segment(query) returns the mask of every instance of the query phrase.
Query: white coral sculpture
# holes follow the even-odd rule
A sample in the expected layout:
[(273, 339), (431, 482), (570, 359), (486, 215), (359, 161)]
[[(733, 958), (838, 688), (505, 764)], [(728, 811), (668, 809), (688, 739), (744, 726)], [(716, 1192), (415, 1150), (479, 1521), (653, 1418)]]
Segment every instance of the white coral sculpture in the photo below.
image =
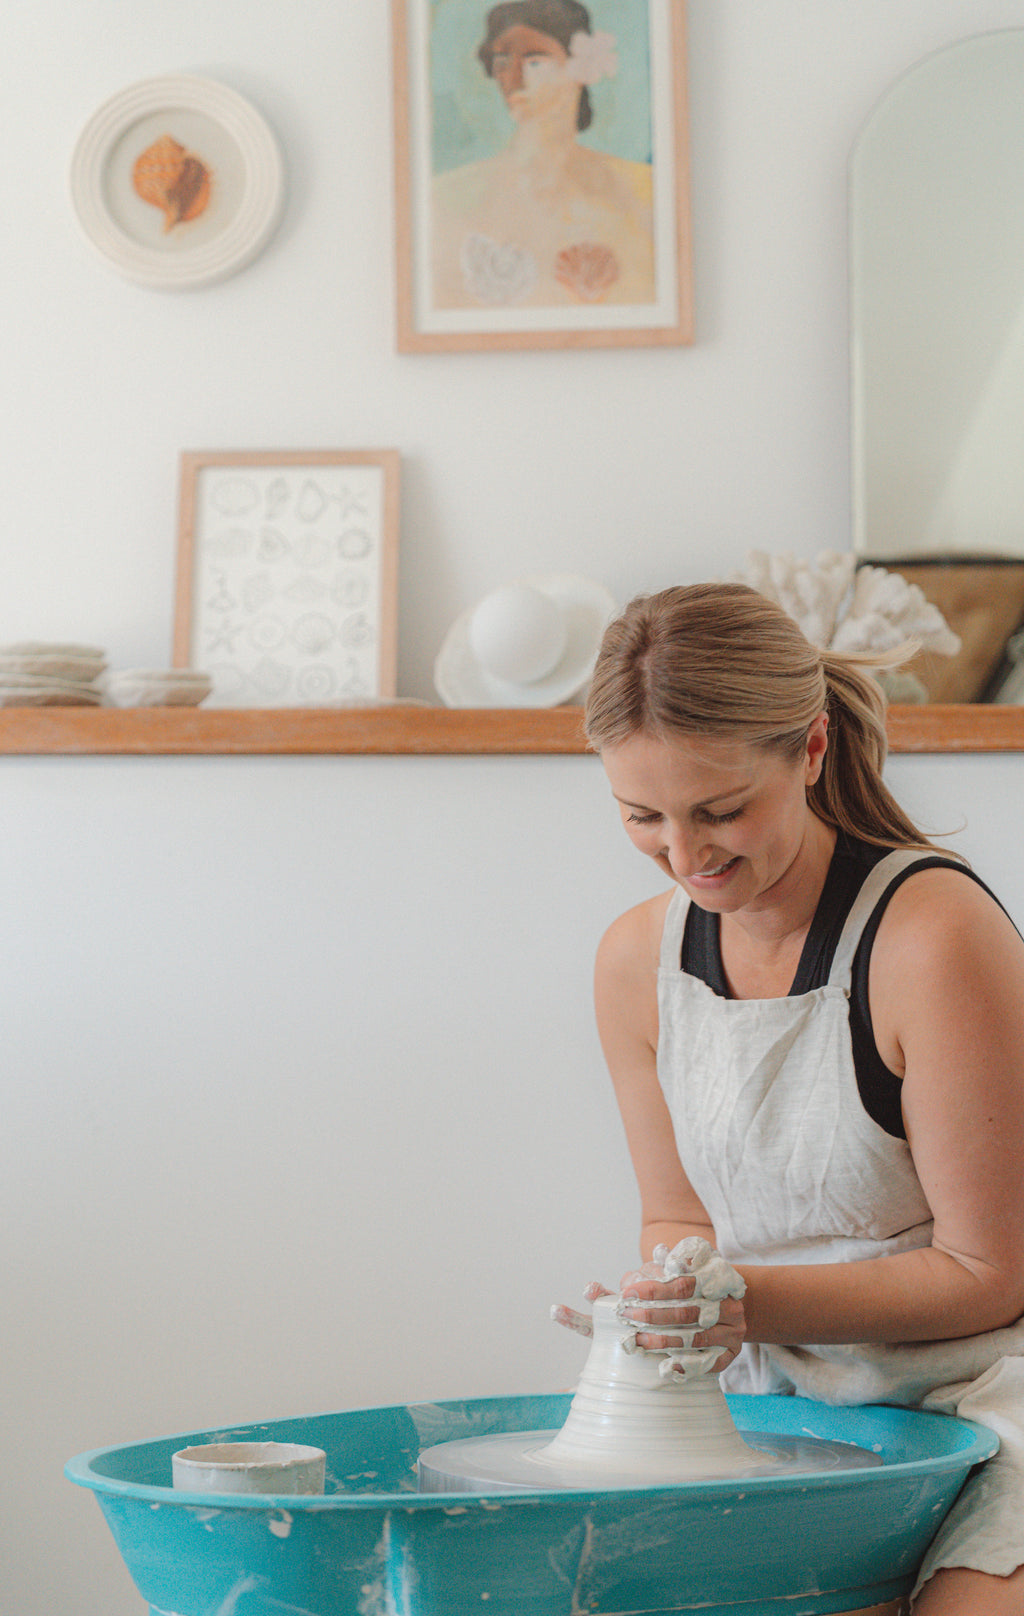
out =
[(898, 574), (876, 566), (857, 567), (852, 553), (823, 552), (809, 561), (790, 555), (754, 551), (747, 554), (745, 568), (731, 575), (731, 581), (746, 583), (783, 607), (797, 622), (807, 638), (819, 647), (844, 652), (889, 651), (908, 642), (945, 656), (955, 655), (961, 647), (960, 637), (951, 630), (938, 608), (928, 601), (921, 589)]

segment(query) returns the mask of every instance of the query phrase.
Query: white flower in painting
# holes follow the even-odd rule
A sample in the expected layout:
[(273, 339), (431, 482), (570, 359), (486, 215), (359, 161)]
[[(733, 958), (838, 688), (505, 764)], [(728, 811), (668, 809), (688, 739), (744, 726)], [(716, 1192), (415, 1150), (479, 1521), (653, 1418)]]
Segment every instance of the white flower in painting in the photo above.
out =
[(597, 31), (592, 34), (580, 30), (571, 37), (567, 71), (572, 80), (586, 86), (597, 84), (601, 79), (614, 77), (618, 70), (618, 60), (615, 35), (604, 31)]

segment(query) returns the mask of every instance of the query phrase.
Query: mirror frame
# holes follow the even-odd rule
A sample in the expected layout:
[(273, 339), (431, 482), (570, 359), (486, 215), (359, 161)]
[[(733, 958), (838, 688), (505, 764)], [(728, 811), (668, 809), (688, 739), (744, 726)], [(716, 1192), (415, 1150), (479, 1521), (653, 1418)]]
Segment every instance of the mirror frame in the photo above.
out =
[[(889, 728), (892, 751), (919, 752), (971, 752), (1016, 751), (1024, 749), (1024, 708), (1019, 706), (979, 703), (959, 706), (929, 705), (890, 708)], [(963, 38), (918, 59), (884, 88), (866, 114), (851, 147), (847, 185), (849, 312), (851, 371), (851, 495), (854, 520), (850, 543), (859, 562), (898, 569), (898, 562), (870, 553), (870, 547), (857, 549), (858, 538), (863, 542), (861, 508), (863, 503), (861, 421), (863, 379), (855, 325), (856, 297), (855, 188), (854, 161), (875, 116), (887, 106), (891, 96), (921, 68), (976, 40), (987, 40), (1006, 32), (1019, 37), (1024, 31), (1018, 27), (1010, 29), (997, 28)]]

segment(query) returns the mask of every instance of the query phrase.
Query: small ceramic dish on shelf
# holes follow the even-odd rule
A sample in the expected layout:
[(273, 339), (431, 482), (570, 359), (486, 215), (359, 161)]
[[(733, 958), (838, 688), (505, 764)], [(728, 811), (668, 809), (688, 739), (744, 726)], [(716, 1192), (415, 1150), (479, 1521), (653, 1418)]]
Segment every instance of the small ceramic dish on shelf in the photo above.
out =
[(183, 669), (164, 670), (134, 669), (116, 671), (108, 675), (104, 684), (109, 704), (121, 707), (167, 706), (197, 706), (209, 695), (212, 688), (212, 677), (201, 670)]

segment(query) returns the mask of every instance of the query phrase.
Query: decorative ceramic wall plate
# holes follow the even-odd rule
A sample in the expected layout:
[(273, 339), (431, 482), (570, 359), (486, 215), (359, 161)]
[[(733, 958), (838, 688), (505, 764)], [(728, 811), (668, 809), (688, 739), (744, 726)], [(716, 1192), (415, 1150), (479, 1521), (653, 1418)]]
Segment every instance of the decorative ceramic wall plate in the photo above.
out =
[(227, 278), (255, 258), (274, 234), (283, 202), (283, 164), (276, 138), (260, 114), (241, 96), (222, 84), (191, 76), (170, 76), (143, 81), (117, 94), (98, 109), (81, 134), (72, 159), (70, 181), (73, 204), (84, 233), (109, 264), (133, 281), (156, 288), (192, 288)]

